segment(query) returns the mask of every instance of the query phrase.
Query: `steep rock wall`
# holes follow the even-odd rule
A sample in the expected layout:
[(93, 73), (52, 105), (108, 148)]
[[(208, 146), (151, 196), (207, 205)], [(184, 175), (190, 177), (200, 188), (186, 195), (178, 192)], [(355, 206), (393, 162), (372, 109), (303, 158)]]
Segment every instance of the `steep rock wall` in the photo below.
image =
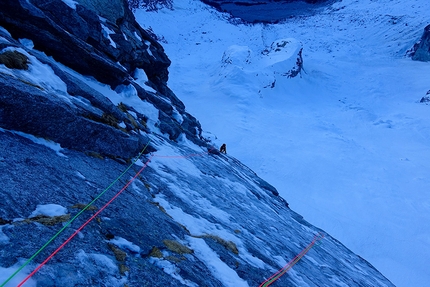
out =
[[(19, 50), (28, 54), (30, 67), (38, 62), (50, 67), (66, 86), (64, 92), (22, 83), (28, 81), (22, 74), (18, 77), (22, 88), (15, 90), (8, 76), (2, 77), (1, 84), (2, 91), (0, 112), (3, 128), (16, 130), (42, 137), (48, 138), (67, 147), (82, 151), (94, 152), (114, 158), (128, 159), (142, 148), (142, 143), (147, 141), (145, 134), (152, 131), (147, 128), (148, 115), (143, 112), (137, 112), (132, 106), (108, 100), (106, 96), (65, 70), (59, 63), (84, 76), (93, 78), (101, 83), (106, 84), (120, 93), (125, 90), (131, 91), (142, 101), (153, 105), (158, 111), (158, 118), (151, 118), (157, 128), (171, 140), (177, 140), (181, 133), (197, 144), (204, 144), (200, 137), (201, 129), (199, 122), (191, 115), (186, 112), (183, 104), (167, 86), (169, 60), (161, 45), (150, 37), (148, 33), (137, 24), (125, 1), (82, 1), (86, 6), (77, 4), (72, 8), (60, 0), (3, 1), (0, 13), (0, 25), (6, 29), (1, 31), (0, 50)], [(59, 96), (72, 96), (72, 114), (66, 109), (59, 108), (65, 101), (52, 101)], [(40, 110), (39, 98), (34, 95), (45, 95), (45, 108)], [(23, 115), (24, 106), (32, 106), (39, 107)], [(79, 96), (89, 101), (90, 105), (80, 103)], [(71, 124), (60, 124), (64, 116)], [(5, 74), (14, 74), (13, 69)], [(137, 84), (137, 74), (141, 78)], [(47, 113), (52, 110), (57, 113)]]
[(430, 61), (430, 25), (429, 25), (424, 28), (424, 30), (423, 34), (419, 42), (414, 46), (412, 54), (412, 59), (414, 60), (427, 62)]

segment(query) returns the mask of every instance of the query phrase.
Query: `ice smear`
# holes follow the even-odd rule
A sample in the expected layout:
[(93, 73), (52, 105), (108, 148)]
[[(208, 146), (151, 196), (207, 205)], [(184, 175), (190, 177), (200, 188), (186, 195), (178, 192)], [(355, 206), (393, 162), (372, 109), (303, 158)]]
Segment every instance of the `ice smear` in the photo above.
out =
[(41, 62), (35, 57), (26, 52), (24, 49), (18, 48), (9, 47), (2, 50), (2, 52), (9, 51), (16, 51), (20, 53), (25, 55), (29, 60), (28, 70), (24, 70), (10, 69), (4, 65), (0, 64), (0, 71), (5, 73), (22, 79), (29, 82), (37, 87), (41, 87), (44, 91), (48, 91), (67, 102), (70, 103), (70, 97), (67, 92), (67, 87), (65, 83), (57, 76), (50, 66)]
[(130, 251), (135, 253), (139, 253), (140, 251), (140, 247), (125, 239), (121, 237), (115, 237), (115, 238), (110, 240), (110, 242), (117, 246), (117, 247), (129, 250)]
[(187, 236), (187, 239), (196, 256), (205, 264), (212, 274), (215, 277), (222, 282), (224, 286), (231, 287), (242, 287), (249, 286), (247, 282), (238, 276), (238, 274), (220, 259), (218, 255), (209, 247), (203, 239)]
[(118, 267), (112, 259), (105, 255), (101, 254), (91, 253), (87, 253), (81, 250), (77, 253), (76, 257), (84, 267), (86, 267), (89, 276), (93, 276), (96, 280), (102, 281), (100, 286), (104, 286), (121, 287), (125, 286), (127, 281), (127, 277), (122, 277), (119, 275), (119, 271)]
[[(20, 259), (19, 262), (12, 266), (8, 268), (6, 268), (0, 267), (0, 283), (3, 284), (13, 274), (23, 265), (24, 261), (23, 259)], [(30, 272), (28, 266), (21, 270), (23, 271), (17, 273), (10, 281), (3, 286), (5, 287), (13, 287), (17, 286), (27, 277)], [(29, 278), (23, 286), (24, 287), (36, 287), (37, 283), (33, 278)]]
[[(14, 134), (19, 135), (28, 139), (34, 142), (34, 143), (42, 145), (47, 147), (53, 150), (57, 153), (57, 155), (64, 157), (68, 157), (61, 153), (62, 149), (63, 150), (60, 145), (60, 144), (41, 138), (36, 137), (30, 134), (23, 133), (23, 132), (7, 130), (9, 132), (10, 132)], [(1, 128), (0, 127), (0, 132), (5, 132), (6, 130)]]
[[(7, 228), (9, 226), (7, 225), (3, 225), (1, 226), (0, 227), (0, 245), (4, 245), (9, 243), (10, 239), (9, 238), (6, 234), (3, 233), (3, 228)], [(0, 281), (1, 283), (1, 279)]]
[(179, 269), (172, 263), (166, 260), (164, 260), (152, 257), (151, 259), (150, 257), (150, 262), (161, 268), (162, 268), (163, 271), (179, 281), (183, 284), (192, 287), (197, 287), (199, 286), (195, 283), (189, 280), (185, 280), (179, 275), (180, 269)]
[(40, 215), (51, 216), (49, 217), (55, 216), (59, 216), (67, 214), (67, 208), (57, 204), (46, 204), (44, 205), (37, 205), (37, 207), (35, 211), (33, 211), (29, 217), (34, 217)]
[(68, 6), (73, 9), (76, 9), (77, 2), (73, 0), (62, 0), (62, 2), (63, 2)]

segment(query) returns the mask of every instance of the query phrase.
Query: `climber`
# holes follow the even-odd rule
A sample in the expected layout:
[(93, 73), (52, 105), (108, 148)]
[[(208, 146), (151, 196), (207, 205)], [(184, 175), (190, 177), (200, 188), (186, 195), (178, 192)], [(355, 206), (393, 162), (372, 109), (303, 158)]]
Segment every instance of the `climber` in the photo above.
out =
[(226, 154), (226, 145), (224, 142), (220, 148), (220, 152)]

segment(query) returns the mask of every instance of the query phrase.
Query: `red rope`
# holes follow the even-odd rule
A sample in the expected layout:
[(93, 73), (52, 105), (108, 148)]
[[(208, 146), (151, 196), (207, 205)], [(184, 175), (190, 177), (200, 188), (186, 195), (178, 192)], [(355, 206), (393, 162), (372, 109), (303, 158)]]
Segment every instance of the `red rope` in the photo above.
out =
[(56, 254), (74, 237), (87, 225), (99, 214), (111, 203), (131, 184), (148, 165), (153, 156), (151, 156), (144, 165), (128, 183), (113, 197), (101, 208), (90, 218), (83, 224), (60, 246), (48, 257), (20, 283), (17, 287), (21, 286), (29, 279)]

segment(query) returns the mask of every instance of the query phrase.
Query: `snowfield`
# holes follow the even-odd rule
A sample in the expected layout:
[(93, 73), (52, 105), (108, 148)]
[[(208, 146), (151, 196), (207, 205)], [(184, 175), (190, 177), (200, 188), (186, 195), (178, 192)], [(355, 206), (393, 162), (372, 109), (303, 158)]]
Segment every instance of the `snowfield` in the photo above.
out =
[[(428, 174), (430, 163), (430, 106), (418, 102), (430, 88), (430, 63), (413, 62), (405, 54), (421, 36), (424, 27), (430, 23), (430, 2), (426, 0), (360, 0), (345, 0), (336, 3), (318, 15), (292, 18), (282, 24), (258, 25), (233, 24), (228, 15), (220, 13), (198, 1), (174, 1), (174, 10), (164, 9), (156, 12), (136, 11), (135, 16), (143, 28), (152, 28), (156, 35), (165, 39), (162, 44), (172, 62), (168, 85), (201, 123), (206, 135), (210, 136), (218, 146), (226, 142), (228, 153), (245, 163), (276, 188), (289, 203), (291, 208), (313, 224), (325, 230), (372, 264), (398, 287), (430, 286), (428, 267), (430, 256), (430, 180)], [(296, 61), (295, 50), (303, 46), (304, 71), (299, 77), (289, 78), (281, 73)], [(291, 45), (279, 57), (267, 61), (265, 52), (276, 40), (291, 39)]]

